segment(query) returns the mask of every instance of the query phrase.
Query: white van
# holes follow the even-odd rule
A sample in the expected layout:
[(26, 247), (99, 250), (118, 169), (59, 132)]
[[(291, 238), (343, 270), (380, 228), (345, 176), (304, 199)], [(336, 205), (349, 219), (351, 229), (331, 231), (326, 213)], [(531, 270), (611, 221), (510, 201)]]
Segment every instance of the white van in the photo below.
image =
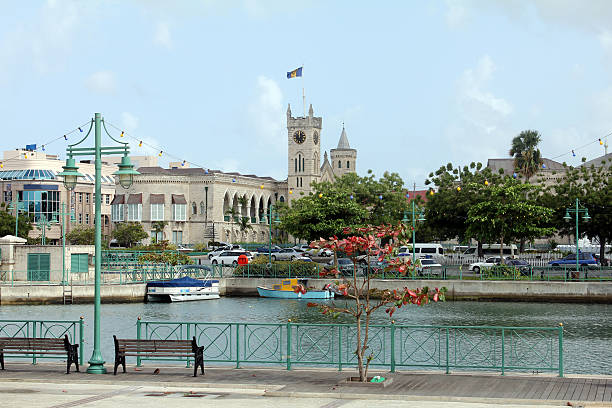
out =
[[(498, 255), (500, 254), (500, 244), (482, 244), (483, 255), (486, 257)], [(515, 258), (518, 254), (518, 248), (515, 244), (507, 245), (504, 244), (503, 249), (503, 256)], [(477, 256), (477, 247), (473, 247), (466, 250), (463, 254)]]
[[(414, 250), (416, 258), (431, 258), (439, 260), (444, 260), (444, 248), (440, 244), (434, 243), (415, 243), (415, 250)], [(407, 245), (399, 248), (398, 256), (412, 256), (412, 245)]]

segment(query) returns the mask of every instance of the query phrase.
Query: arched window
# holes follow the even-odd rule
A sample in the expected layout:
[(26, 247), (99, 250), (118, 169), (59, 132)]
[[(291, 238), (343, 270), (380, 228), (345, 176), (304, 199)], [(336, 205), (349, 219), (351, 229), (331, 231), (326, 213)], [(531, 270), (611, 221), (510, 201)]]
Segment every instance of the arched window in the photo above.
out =
[(302, 157), (302, 173), (305, 169), (305, 158)]
[(347, 161), (346, 168), (349, 169), (350, 167), (350, 161)]
[(338, 168), (341, 168), (341, 162), (339, 159), (338, 164)]
[(283, 196), (281, 196), (279, 200), (280, 202), (284, 202), (285, 200)]
[(294, 160), (295, 168), (295, 172), (298, 172), (298, 160), (296, 157)]
[(195, 202), (193, 202), (192, 205), (192, 214), (195, 215), (197, 214), (197, 206)]
[(200, 202), (200, 214), (205, 214), (206, 212), (205, 206), (204, 202)]

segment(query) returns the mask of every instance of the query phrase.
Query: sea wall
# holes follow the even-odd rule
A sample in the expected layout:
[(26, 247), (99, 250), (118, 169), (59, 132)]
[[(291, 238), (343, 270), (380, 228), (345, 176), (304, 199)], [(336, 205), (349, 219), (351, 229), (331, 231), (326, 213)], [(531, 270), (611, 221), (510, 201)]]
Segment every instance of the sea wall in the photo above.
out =
[[(371, 288), (379, 290), (388, 289), (401, 289), (406, 286), (412, 288), (427, 286), (447, 288), (447, 300), (494, 301), (564, 302), (599, 303), (612, 303), (612, 282), (552, 282), (530, 281), (477, 281), (465, 280), (461, 281), (443, 280), (408, 281), (392, 280), (371, 280)], [(63, 304), (64, 294), (62, 286), (54, 285), (0, 285), (0, 305), (31, 304)], [(257, 296), (257, 285), (270, 287), (275, 283), (280, 279), (255, 278), (224, 278), (219, 280), (221, 296)], [(146, 284), (131, 284), (127, 285), (101, 285), (101, 299), (103, 303), (145, 302)], [(94, 285), (73, 285), (72, 290), (73, 304), (92, 303), (94, 296)], [(321, 288), (334, 280), (327, 279), (311, 279), (307, 286)]]

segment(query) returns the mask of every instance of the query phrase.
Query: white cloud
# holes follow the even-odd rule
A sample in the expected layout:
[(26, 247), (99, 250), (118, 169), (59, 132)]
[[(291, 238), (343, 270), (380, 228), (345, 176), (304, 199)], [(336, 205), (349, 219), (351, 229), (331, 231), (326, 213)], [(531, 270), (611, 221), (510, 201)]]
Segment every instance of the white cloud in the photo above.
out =
[(157, 25), (154, 39), (155, 43), (169, 49), (172, 48), (172, 41), (170, 29), (168, 23), (163, 22), (159, 22)]
[(89, 76), (86, 80), (86, 86), (92, 91), (97, 93), (106, 94), (113, 94), (116, 89), (116, 82), (114, 73), (111, 71), (99, 71)]
[(468, 15), (465, 6), (457, 0), (446, 0), (447, 9), (445, 17), (447, 25), (452, 28), (457, 28), (461, 27), (466, 23)]
[(606, 29), (606, 30), (601, 31), (598, 37), (601, 45), (607, 52), (612, 52), (612, 32)]
[(485, 54), (478, 62), (476, 68), (466, 70), (463, 75), (459, 83), (459, 90), (460, 94), (459, 99), (464, 116), (467, 119), (487, 133), (493, 132), (497, 127), (497, 123), (499, 119), (507, 116), (513, 112), (513, 108), (511, 104), (503, 98), (497, 97), (485, 89), (487, 84), (490, 82), (496, 69), (495, 64), (489, 56)]
[(121, 115), (122, 120), (122, 124), (125, 129), (130, 131), (130, 133), (134, 132), (138, 127), (139, 123), (139, 119), (135, 116), (132, 114), (128, 112), (123, 112)]
[(283, 94), (277, 82), (264, 76), (259, 76), (257, 80), (257, 97), (250, 105), (248, 109), (248, 119), (252, 126), (260, 143), (279, 151), (284, 151), (286, 146), (285, 142), (284, 127), (284, 116)]

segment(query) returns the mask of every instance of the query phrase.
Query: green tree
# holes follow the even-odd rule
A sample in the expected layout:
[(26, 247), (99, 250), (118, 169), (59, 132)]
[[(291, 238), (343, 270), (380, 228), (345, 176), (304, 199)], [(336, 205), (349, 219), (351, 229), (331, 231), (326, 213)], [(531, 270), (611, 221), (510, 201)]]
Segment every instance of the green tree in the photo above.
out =
[(341, 235), (344, 228), (350, 226), (361, 226), (367, 218), (367, 211), (355, 201), (346, 196), (345, 191), (331, 188), (327, 188), (322, 192), (317, 192), (293, 201), (291, 207), (285, 206), (278, 206), (277, 210), (280, 215), (282, 229), (295, 237), (309, 241)]
[(95, 241), (95, 229), (93, 228), (77, 227), (66, 233), (66, 241), (73, 245), (94, 245)]
[(468, 212), (468, 235), (477, 237), (481, 241), (498, 241), (500, 245), (500, 257), (503, 256), (503, 244), (523, 239), (529, 240), (553, 234), (555, 229), (548, 226), (554, 210), (537, 204), (527, 198), (536, 189), (531, 184), (524, 184), (507, 177), (504, 183), (490, 187), (485, 199), (471, 207)]
[[(495, 174), (487, 167), (483, 167), (481, 163), (473, 162), (469, 165), (455, 167), (450, 163), (429, 174), (429, 178), (425, 181), (425, 185), (435, 185), (437, 189), (434, 195), (433, 188), (428, 194), (428, 199), (426, 205), (426, 221), (417, 227), (429, 232), (431, 237), (441, 240), (453, 239), (458, 238), (460, 242), (466, 242), (471, 238), (478, 238), (468, 233), (468, 211), (476, 204), (482, 201), (485, 197), (489, 188), (502, 182), (505, 177), (503, 173)], [(482, 241), (478, 240), (479, 255), (481, 253)]]
[(238, 226), (242, 234), (246, 233), (248, 230), (252, 230), (253, 228), (249, 218), (249, 217), (244, 216), (246, 217), (240, 217), (238, 220)]
[[(12, 214), (4, 210), (0, 212), (0, 237), (8, 235), (15, 235), (15, 218)], [(20, 214), (18, 224), (18, 234), (20, 238), (28, 239), (28, 234), (33, 228), (32, 222), (30, 217), (26, 214)]]
[(576, 197), (589, 210), (590, 220), (586, 222), (580, 215), (579, 220), (579, 231), (581, 236), (586, 236), (597, 239), (600, 244), (600, 259), (605, 260), (605, 247), (606, 243), (612, 242), (612, 215), (610, 211), (612, 200), (612, 160), (602, 160), (600, 165), (572, 167), (566, 167), (566, 174), (562, 181), (554, 185), (548, 187), (540, 199), (543, 204), (548, 206), (554, 210), (553, 224), (563, 235), (575, 235), (575, 221), (567, 222), (564, 218), (566, 208), (573, 207)]
[(160, 233), (162, 234), (162, 241), (163, 239), (163, 232), (168, 223), (166, 222), (168, 221), (154, 221), (150, 224), (155, 234), (155, 238), (154, 243), (158, 243), (158, 238), (157, 238)]
[(541, 140), (541, 136), (538, 131), (532, 130), (524, 130), (517, 136), (513, 138), (511, 147), (509, 154), (514, 157), (514, 166), (523, 177), (528, 181), (539, 169), (542, 163), (540, 151), (537, 147)]
[(113, 238), (116, 239), (120, 246), (126, 247), (130, 247), (136, 243), (144, 239), (148, 236), (144, 230), (141, 224), (136, 222), (125, 222), (117, 224), (112, 234)]

